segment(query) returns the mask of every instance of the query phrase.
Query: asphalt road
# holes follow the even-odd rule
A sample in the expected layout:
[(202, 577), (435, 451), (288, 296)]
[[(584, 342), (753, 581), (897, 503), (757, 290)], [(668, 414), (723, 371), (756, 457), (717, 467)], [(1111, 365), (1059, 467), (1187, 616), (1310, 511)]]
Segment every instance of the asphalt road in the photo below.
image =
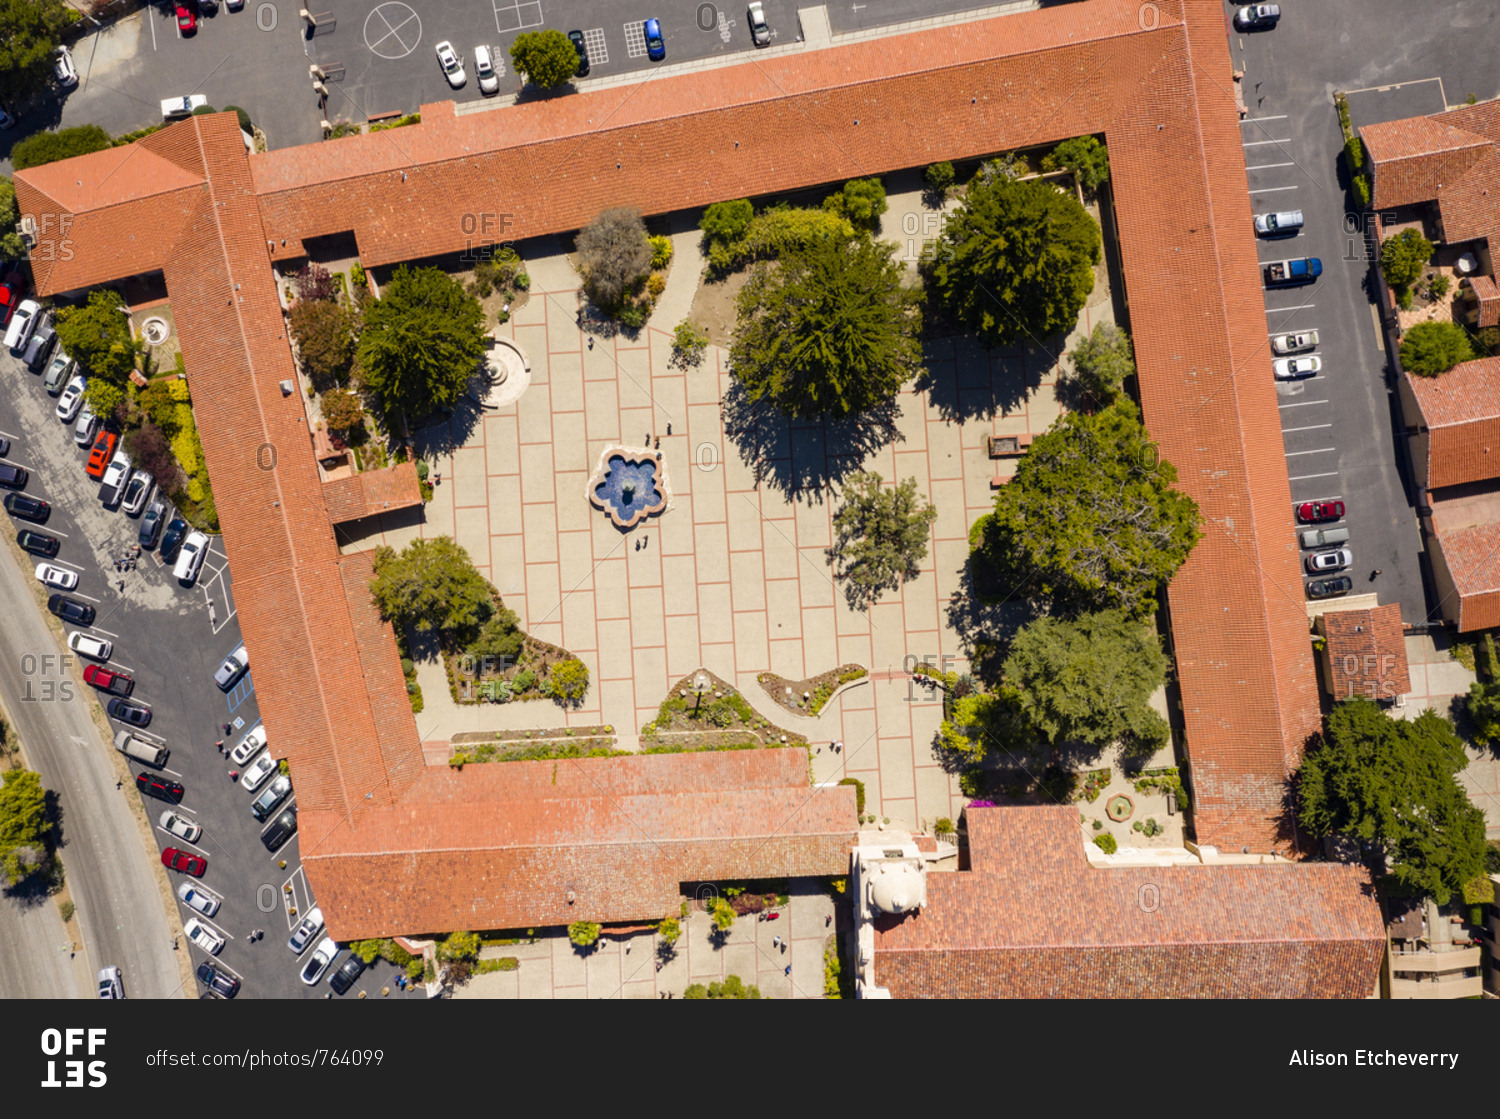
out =
[(56, 906), (50, 897), (15, 898), (7, 894), (0, 898), (0, 1000), (28, 998), (65, 999), (93, 997), (92, 974), (87, 967), (87, 954), (74, 960), (71, 950), (71, 942)]
[[(1314, 285), (1265, 292), (1268, 333), (1318, 329), (1324, 369), (1316, 377), (1278, 387), (1293, 502), (1338, 498), (1346, 502), (1356, 593), (1375, 591), (1383, 603), (1399, 602), (1405, 622), (1420, 623), (1431, 616), (1420, 563), (1421, 541), (1410, 489), (1402, 475), (1395, 437), (1399, 420), (1387, 384), (1387, 357), (1369, 293), (1369, 266), (1360, 218), (1353, 214), (1337, 168), (1343, 141), (1331, 93), (1440, 77), (1453, 103), (1471, 91), (1488, 98), (1500, 90), (1500, 65), (1491, 49), (1500, 26), (1500, 9), (1472, 0), (1442, 0), (1426, 6), (1419, 21), (1401, 0), (1336, 0), (1318, 5), (1283, 5), (1284, 16), (1275, 30), (1253, 33), (1228, 32), (1236, 67), (1244, 70), (1248, 118), (1242, 123), (1250, 196), (1255, 213), (1300, 208), (1307, 223), (1297, 238), (1260, 241), (1261, 261), (1313, 255), (1323, 260), (1324, 273)], [(1442, 102), (1432, 83), (1392, 94), (1391, 111), (1434, 111)], [(1255, 360), (1256, 374), (1270, 376), (1268, 353)]]

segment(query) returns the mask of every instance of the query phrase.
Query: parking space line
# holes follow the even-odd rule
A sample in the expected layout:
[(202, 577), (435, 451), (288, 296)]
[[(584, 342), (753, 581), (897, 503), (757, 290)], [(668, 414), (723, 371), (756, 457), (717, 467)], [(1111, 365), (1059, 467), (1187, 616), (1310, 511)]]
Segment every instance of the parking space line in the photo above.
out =
[(1311, 475), (1299, 476), (1294, 476), (1289, 478), (1290, 482), (1320, 478), (1338, 476), (1339, 472), (1336, 471)]
[(1287, 408), (1330, 403), (1326, 398), (1325, 400), (1305, 401), (1279, 405), (1280, 408)]
[(8, 432), (0, 431), (0, 437), (4, 437), (9, 439), (13, 441), (19, 438), (19, 436), (14, 435)]
[(182, 838), (174, 835), (158, 825), (157, 829), (170, 837), (173, 844), (177, 844), (190, 846), (199, 852), (206, 858), (210, 853), (207, 849)]
[(198, 920), (216, 931), (227, 939), (238, 939), (230, 934), (226, 930), (197, 910), (193, 910), (193, 914)]
[(100, 628), (92, 626), (88, 628), (94, 629), (96, 633), (101, 634), (107, 637), (118, 639), (119, 635), (113, 632), (104, 630)]
[(1285, 457), (1296, 457), (1310, 454), (1331, 452), (1337, 449), (1333, 447), (1328, 447), (1304, 451), (1292, 452), (1286, 453)]
[(1284, 114), (1280, 115), (1270, 116), (1255, 118), (1245, 118), (1240, 121), (1241, 124), (1287, 119), (1287, 115)]
[(48, 534), (62, 538), (68, 538), (70, 535), (53, 527), (48, 526), (44, 529)]
[(69, 593), (79, 598), (88, 600), (88, 601), (102, 605), (102, 600), (98, 598), (81, 593), (75, 590), (67, 593)]
[(114, 669), (122, 672), (128, 675), (134, 673), (135, 671), (132, 667), (121, 664), (118, 661), (112, 660), (107, 663), (114, 666)]
[(71, 568), (79, 572), (84, 572), (86, 568), (54, 557), (46, 562), (53, 564)]
[(1263, 188), (1254, 188), (1249, 190), (1249, 194), (1275, 192), (1299, 189), (1297, 185), (1290, 185), (1288, 186), (1283, 186)]
[(1314, 308), (1317, 305), (1310, 303), (1278, 308), (1267, 308), (1266, 312), (1268, 315), (1286, 313)]
[(1289, 429), (1283, 428), (1282, 433), (1284, 434), (1329, 428), (1333, 426), (1331, 423), (1299, 427)]
[(1273, 169), (1294, 166), (1294, 162), (1289, 161), (1267, 165), (1263, 165), (1247, 166), (1246, 171), (1253, 171), (1267, 169)]
[(1277, 144), (1285, 144), (1291, 142), (1290, 138), (1280, 139), (1266, 140), (1250, 142), (1246, 142), (1241, 145), (1247, 147)]

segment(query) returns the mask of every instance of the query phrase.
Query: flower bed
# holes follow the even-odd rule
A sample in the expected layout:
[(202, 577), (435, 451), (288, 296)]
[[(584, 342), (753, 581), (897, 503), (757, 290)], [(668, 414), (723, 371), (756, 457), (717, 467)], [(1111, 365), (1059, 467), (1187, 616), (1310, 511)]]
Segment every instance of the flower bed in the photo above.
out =
[(849, 663), (803, 681), (791, 681), (769, 672), (759, 674), (757, 680), (770, 697), (786, 710), (798, 715), (817, 716), (841, 686), (868, 676), (868, 670), (861, 665)]
[(640, 729), (645, 753), (676, 752), (686, 749), (726, 749), (807, 744), (806, 736), (785, 731), (763, 719), (733, 687), (711, 673), (703, 672), (711, 687), (700, 697), (692, 687), (700, 672), (692, 672), (674, 684), (659, 709), (657, 718)]

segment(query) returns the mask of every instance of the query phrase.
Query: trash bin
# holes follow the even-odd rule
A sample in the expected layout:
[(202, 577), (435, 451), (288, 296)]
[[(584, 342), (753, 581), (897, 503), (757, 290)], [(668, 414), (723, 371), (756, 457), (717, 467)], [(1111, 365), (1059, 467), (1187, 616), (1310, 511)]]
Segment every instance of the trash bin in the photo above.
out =
[(1177, 815), (1178, 806), (1177, 797), (1175, 791), (1169, 790), (1167, 794), (1167, 812), (1169, 816)]

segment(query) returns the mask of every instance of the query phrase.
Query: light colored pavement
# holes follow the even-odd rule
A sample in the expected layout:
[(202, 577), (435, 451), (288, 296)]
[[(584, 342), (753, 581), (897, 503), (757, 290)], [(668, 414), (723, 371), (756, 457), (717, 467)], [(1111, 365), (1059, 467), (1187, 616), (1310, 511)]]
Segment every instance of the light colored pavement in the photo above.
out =
[(65, 999), (93, 997), (92, 981), (84, 954), (74, 957), (71, 942), (53, 899), (44, 896), (33, 899), (0, 897), (0, 1000), (28, 998)]

